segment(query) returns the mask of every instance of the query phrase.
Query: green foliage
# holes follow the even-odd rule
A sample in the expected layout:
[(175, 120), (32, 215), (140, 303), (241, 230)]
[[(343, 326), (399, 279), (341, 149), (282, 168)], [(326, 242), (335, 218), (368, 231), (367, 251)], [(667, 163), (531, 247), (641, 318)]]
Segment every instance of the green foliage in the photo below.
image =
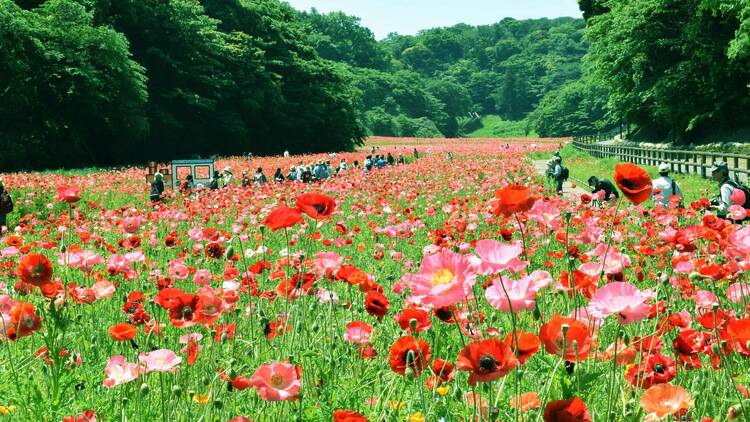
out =
[(570, 82), (551, 92), (545, 97), (537, 109), (531, 114), (529, 118), (538, 135), (542, 137), (557, 136), (570, 136), (587, 135), (606, 128), (613, 123), (606, 116), (607, 91), (595, 85), (592, 81), (582, 79)]
[(471, 131), (464, 133), (464, 136), (472, 138), (512, 138), (537, 137), (537, 134), (529, 126), (528, 121), (511, 121), (505, 120), (501, 117), (496, 115), (487, 115), (479, 120), (479, 124), (477, 128)]
[(750, 57), (747, 53), (747, 2), (733, 2), (717, 0), (630, 0), (608, 3), (611, 10), (589, 20), (588, 38), (593, 42), (587, 61), (590, 73), (597, 84), (607, 88), (609, 92), (608, 108), (612, 117), (625, 119), (663, 139), (686, 141), (699, 138), (717, 128), (734, 128), (750, 124), (750, 115), (736, 112), (750, 107), (748, 88), (750, 80)]
[(147, 1), (79, 0), (19, 1), (27, 11), (8, 0), (0, 0), (0, 73), (9, 77), (0, 91), (0, 142), (3, 167), (14, 168), (116, 164), (197, 154), (278, 153), (285, 148), (295, 152), (346, 150), (361, 142), (364, 134), (354, 107), (354, 92), (341, 65), (322, 59), (308, 42), (306, 28), (293, 9), (277, 0), (206, 0), (200, 3), (192, 0)]
[(73, 0), (51, 0), (33, 11), (23, 10), (10, 1), (0, 0), (0, 73), (3, 77), (0, 88), (0, 166), (7, 169), (81, 164), (108, 160), (127, 161), (135, 158), (135, 152), (143, 148), (143, 137), (147, 128), (144, 112), (147, 97), (145, 72), (142, 66), (132, 60), (127, 39), (114, 30), (93, 24), (92, 14)]

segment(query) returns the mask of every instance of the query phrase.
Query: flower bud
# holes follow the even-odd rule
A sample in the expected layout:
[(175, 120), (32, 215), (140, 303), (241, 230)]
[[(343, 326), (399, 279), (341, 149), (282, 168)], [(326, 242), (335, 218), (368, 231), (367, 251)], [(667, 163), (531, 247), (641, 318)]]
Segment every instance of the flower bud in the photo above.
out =
[(178, 385), (173, 385), (172, 387), (172, 391), (173, 395), (179, 397), (182, 393), (182, 388)]
[(142, 383), (140, 387), (140, 394), (144, 396), (148, 395), (150, 391), (150, 388), (148, 384), (146, 383)]

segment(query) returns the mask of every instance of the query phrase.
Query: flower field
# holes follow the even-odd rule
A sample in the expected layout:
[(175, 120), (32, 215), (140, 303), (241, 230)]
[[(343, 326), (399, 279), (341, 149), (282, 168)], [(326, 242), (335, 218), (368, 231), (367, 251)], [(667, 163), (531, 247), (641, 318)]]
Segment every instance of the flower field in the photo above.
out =
[[(634, 165), (619, 165), (611, 178), (625, 195), (621, 201), (598, 206), (587, 195), (569, 201), (549, 191), (526, 157), (529, 152), (556, 151), (559, 140), (452, 141), (379, 138), (380, 151), (410, 155), (409, 163), (366, 172), (354, 168), (321, 183), (284, 182), (243, 188), (238, 185), (186, 195), (169, 191), (163, 204), (148, 204), (144, 168), (82, 174), (9, 174), (2, 177), (16, 200), (11, 230), (0, 237), (0, 420), (39, 421), (561, 421), (716, 421), (745, 418), (750, 349), (749, 286), (744, 272), (750, 268), (750, 229), (710, 215), (706, 198), (680, 208), (652, 208), (650, 176)], [(329, 158), (322, 155), (219, 160), (216, 168), (286, 170), (293, 164)], [(336, 159), (363, 160), (364, 152), (337, 155)], [(746, 210), (733, 207), (732, 216), (742, 218)]]

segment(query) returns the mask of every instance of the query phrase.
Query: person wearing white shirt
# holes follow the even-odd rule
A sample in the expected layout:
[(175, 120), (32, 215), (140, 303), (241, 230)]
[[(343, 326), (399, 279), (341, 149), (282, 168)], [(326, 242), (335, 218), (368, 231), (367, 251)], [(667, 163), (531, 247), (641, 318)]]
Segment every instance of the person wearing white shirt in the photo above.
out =
[(674, 195), (680, 197), (680, 201), (681, 203), (683, 194), (678, 184), (669, 175), (670, 169), (669, 165), (665, 163), (661, 163), (658, 167), (658, 170), (660, 177), (652, 181), (653, 189), (652, 197), (655, 204), (660, 204), (666, 208), (670, 202), (670, 198)]
[(288, 150), (285, 150), (283, 154), (284, 157), (287, 158), (291, 155), (290, 154)]
[(718, 161), (713, 163), (711, 169), (711, 178), (719, 183), (720, 191), (719, 197), (712, 201), (712, 209), (716, 210), (718, 216), (726, 216), (728, 209), (732, 204), (732, 195), (736, 186), (729, 177), (729, 172), (727, 163), (723, 161)]

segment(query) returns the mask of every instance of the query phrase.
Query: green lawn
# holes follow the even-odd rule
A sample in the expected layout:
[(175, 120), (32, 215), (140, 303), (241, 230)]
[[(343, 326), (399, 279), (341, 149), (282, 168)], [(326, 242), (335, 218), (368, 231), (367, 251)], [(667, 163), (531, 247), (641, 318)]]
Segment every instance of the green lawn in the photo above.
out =
[[(614, 168), (620, 161), (614, 158), (597, 159), (587, 153), (574, 149), (571, 144), (562, 149), (561, 154), (564, 164), (569, 170), (573, 182), (578, 184), (585, 188), (586, 180), (592, 175), (613, 181), (614, 175)], [(702, 197), (710, 198), (716, 195), (717, 189), (716, 183), (709, 179), (705, 179), (698, 176), (674, 173), (673, 177), (685, 194), (686, 205)], [(550, 155), (545, 153), (534, 153), (529, 156), (534, 160), (549, 159)], [(654, 177), (658, 176), (656, 166), (641, 166)]]
[(536, 137), (536, 133), (530, 129), (530, 132), (526, 132), (526, 121), (511, 121), (505, 120), (501, 117), (496, 115), (486, 115), (481, 120), (482, 127), (466, 135), (468, 138), (492, 138), (515, 137)]

